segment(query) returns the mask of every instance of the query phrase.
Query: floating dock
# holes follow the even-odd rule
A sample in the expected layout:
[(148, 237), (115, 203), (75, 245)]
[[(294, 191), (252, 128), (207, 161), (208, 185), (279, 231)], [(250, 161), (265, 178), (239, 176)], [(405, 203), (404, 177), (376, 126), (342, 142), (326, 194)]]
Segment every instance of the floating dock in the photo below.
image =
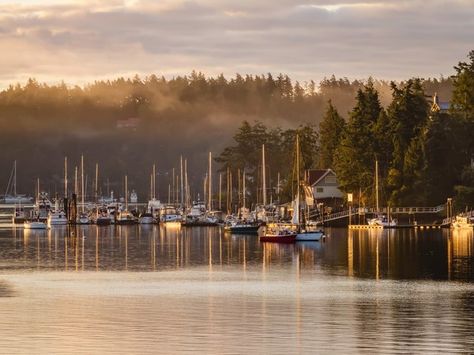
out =
[(349, 225), (348, 228), (352, 230), (370, 230), (391, 229), (439, 229), (447, 226), (445, 226), (438, 224), (405, 224), (407, 225), (385, 226), (386, 227), (382, 226), (375, 225), (377, 226), (365, 225)]

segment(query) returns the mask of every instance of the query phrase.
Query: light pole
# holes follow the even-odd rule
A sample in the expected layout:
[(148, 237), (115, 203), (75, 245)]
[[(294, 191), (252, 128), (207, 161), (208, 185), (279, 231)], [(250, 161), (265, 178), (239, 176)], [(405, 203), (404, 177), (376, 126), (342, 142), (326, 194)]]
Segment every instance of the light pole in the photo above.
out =
[(351, 225), (351, 219), (352, 209), (353, 195), (352, 193), (348, 193), (347, 196), (348, 203), (349, 209), (349, 228)]

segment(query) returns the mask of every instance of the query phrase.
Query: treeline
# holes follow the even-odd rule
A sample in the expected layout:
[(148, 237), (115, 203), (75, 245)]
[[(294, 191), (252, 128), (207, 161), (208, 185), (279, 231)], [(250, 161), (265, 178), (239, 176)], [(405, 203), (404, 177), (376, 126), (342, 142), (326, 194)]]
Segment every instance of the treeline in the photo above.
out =
[[(195, 72), (169, 79), (155, 75), (93, 82), (83, 87), (62, 84), (54, 85), (42, 84), (31, 78), (25, 85), (15, 84), (0, 92), (0, 129), (2, 133), (0, 155), (0, 187), (6, 185), (10, 167), (15, 158), (18, 162), (18, 184), (21, 192), (32, 193), (35, 179), (39, 176), (44, 187), (52, 192), (60, 190), (62, 175), (62, 161), (66, 154), (76, 166), (82, 152), (86, 157), (86, 169), (92, 177), (95, 163), (99, 162), (102, 185), (109, 178), (111, 189), (120, 190), (123, 174), (128, 173), (131, 187), (139, 190), (140, 198), (147, 194), (150, 166), (154, 161), (163, 175), (159, 181), (161, 194), (167, 194), (170, 172), (181, 154), (187, 158), (190, 165), (190, 180), (198, 190), (205, 172), (206, 152), (221, 151), (231, 143), (232, 135), (243, 120), (250, 122), (258, 121), (269, 127), (281, 126), (285, 129), (318, 124), (323, 117), (328, 99), (342, 115), (353, 108), (357, 91), (365, 86), (367, 81), (330, 77), (318, 83), (311, 81), (303, 83), (293, 81), (286, 75), (244, 75), (208, 77), (201, 73)], [(446, 78), (425, 80), (421, 83), (430, 95), (436, 91), (444, 98), (451, 97), (452, 79)], [(382, 107), (389, 104), (390, 82), (372, 80), (372, 84), (379, 94)], [(126, 122), (135, 119), (130, 126), (120, 126), (121, 120)]]
[(383, 105), (377, 81), (369, 80), (356, 90), (354, 106), (346, 116), (331, 100), (327, 101), (325, 113), (317, 131), (313, 126), (302, 126), (297, 130), (267, 129), (262, 123), (252, 126), (245, 122), (234, 137), (235, 145), (225, 149), (218, 160), (226, 166), (251, 171), (258, 171), (259, 144), (265, 143), (269, 150), (270, 159), (268, 163), (271, 186), (275, 186), (276, 174), (280, 172), (286, 181), (290, 181), (294, 139), (298, 130), (308, 149), (303, 149), (306, 168), (332, 168), (336, 171), (341, 189), (347, 193), (351, 191), (361, 204), (373, 205), (375, 192), (375, 162), (378, 161), (382, 203), (394, 206), (433, 205), (444, 203), (448, 197), (454, 197), (458, 210), (474, 205), (474, 52), (471, 51), (468, 62), (460, 62), (455, 68), (456, 74), (448, 80), (452, 85), (452, 96), (447, 108), (442, 97), (437, 102), (432, 99), (432, 81), (428, 86), (426, 81), (416, 78), (399, 83), (390, 83), (391, 99), (387, 106)]

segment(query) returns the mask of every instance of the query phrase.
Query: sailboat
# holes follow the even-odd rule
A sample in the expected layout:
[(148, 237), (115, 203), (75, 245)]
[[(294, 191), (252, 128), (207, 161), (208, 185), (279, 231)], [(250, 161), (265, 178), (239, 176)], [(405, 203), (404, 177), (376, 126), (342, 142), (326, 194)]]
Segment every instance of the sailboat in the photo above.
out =
[(121, 225), (130, 225), (137, 224), (137, 220), (135, 216), (128, 210), (128, 179), (126, 174), (125, 177), (125, 209), (123, 210), (118, 211), (118, 212), (116, 220), (116, 224)]
[(392, 219), (385, 215), (380, 213), (379, 204), (379, 187), (378, 166), (378, 162), (376, 159), (375, 166), (375, 181), (376, 203), (376, 216), (368, 220), (368, 224), (369, 226), (386, 228), (393, 227), (397, 225), (397, 219)]
[(47, 229), (48, 227), (46, 223), (48, 214), (51, 207), (51, 202), (49, 201), (47, 193), (43, 192), (40, 192), (40, 183), (38, 178), (37, 180), (37, 195), (36, 202), (34, 206), (34, 209), (31, 214), (32, 219), (25, 220), (23, 224), (25, 229)]
[(82, 155), (81, 156), (81, 212), (78, 217), (76, 223), (77, 224), (90, 224), (91, 220), (89, 215), (85, 210), (85, 199), (84, 178), (84, 159)]
[(14, 163), (13, 168), (10, 175), (5, 194), (3, 198), (4, 199), (4, 203), (8, 204), (12, 204), (31, 203), (34, 199), (23, 194), (17, 194), (17, 163), (15, 159)]
[(239, 215), (237, 220), (229, 220), (227, 224), (225, 225), (224, 230), (229, 232), (233, 234), (258, 234), (258, 231), (262, 224), (262, 223), (255, 220), (251, 218), (248, 207), (246, 209), (246, 175), (244, 169), (243, 173), (242, 188), (242, 206), (239, 210)]
[(260, 241), (284, 242), (307, 241), (319, 241), (325, 237), (323, 230), (310, 230), (306, 225), (304, 215), (302, 214), (300, 198), (301, 196), (301, 186), (303, 183), (300, 178), (300, 158), (299, 135), (296, 135), (296, 156), (295, 169), (297, 188), (296, 196), (293, 201), (293, 215), (291, 223), (284, 224), (280, 223), (275, 223), (269, 224), (264, 235), (260, 237)]
[[(294, 243), (296, 241), (296, 237), (298, 233), (298, 225), (294, 223), (270, 223), (265, 226), (263, 234), (258, 238), (262, 242), (290, 243)], [(263, 194), (264, 206), (266, 201), (265, 182), (263, 185)], [(264, 146), (262, 149), (262, 160), (264, 163)], [(265, 176), (263, 176), (264, 182), (265, 180)], [(297, 140), (298, 143), (298, 137)]]
[[(297, 190), (296, 197), (294, 203), (293, 223), (297, 226), (297, 234), (295, 240), (298, 241), (319, 241), (325, 237), (323, 230), (310, 230), (307, 225), (305, 216), (301, 208), (302, 206), (300, 199), (302, 190), (301, 187), (303, 187), (303, 191), (305, 190), (303, 186), (305, 182), (300, 179), (300, 155), (299, 136), (297, 133), (296, 138), (296, 168), (297, 186)], [(308, 202), (305, 194), (304, 193), (305, 198), (304, 201), (306, 206)], [(313, 199), (311, 195), (311, 200)]]

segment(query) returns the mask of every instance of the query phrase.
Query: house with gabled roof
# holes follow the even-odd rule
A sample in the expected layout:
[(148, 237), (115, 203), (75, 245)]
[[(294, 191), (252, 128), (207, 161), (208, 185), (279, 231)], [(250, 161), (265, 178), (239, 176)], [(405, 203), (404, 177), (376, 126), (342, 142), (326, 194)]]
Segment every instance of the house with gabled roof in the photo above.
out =
[(440, 101), (438, 96), (437, 93), (435, 93), (432, 98), (432, 104), (430, 110), (433, 113), (437, 112), (442, 113), (446, 113), (448, 112), (450, 108), (450, 102)]
[(343, 199), (344, 195), (342, 191), (340, 191), (337, 179), (336, 173), (331, 169), (311, 169), (307, 171), (307, 181), (313, 192), (313, 196), (317, 201), (326, 200)]

